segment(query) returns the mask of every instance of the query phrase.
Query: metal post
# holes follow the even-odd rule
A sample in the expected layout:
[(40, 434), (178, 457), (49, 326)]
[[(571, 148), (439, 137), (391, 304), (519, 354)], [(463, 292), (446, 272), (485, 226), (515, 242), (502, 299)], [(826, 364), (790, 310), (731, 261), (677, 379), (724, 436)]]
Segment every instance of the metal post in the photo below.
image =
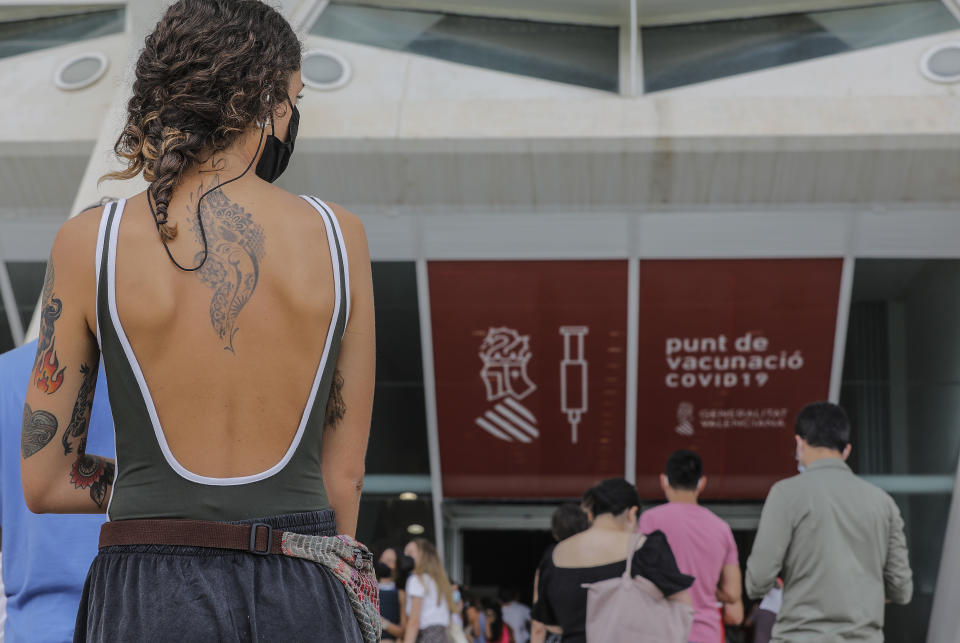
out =
[(846, 340), (852, 295), (855, 260), (851, 255), (844, 258), (843, 263), (838, 304), (834, 347), (829, 390), (829, 400), (834, 403), (839, 403), (840, 391), (842, 380)]
[(639, 44), (638, 40), (639, 34), (638, 15), (637, 0), (630, 0), (630, 19), (629, 23), (630, 33), (630, 59), (629, 63), (630, 73), (630, 95), (635, 97), (638, 93), (638, 56)]
[(436, 545), (441, 561), (444, 561), (445, 548), (442, 509), (443, 498), (436, 401), (436, 384), (435, 379), (432, 334), (432, 323), (429, 292), (429, 284), (426, 259), (422, 257), (416, 261), (417, 284), (422, 352), (427, 431)]
[(636, 480), (637, 420), (638, 414), (639, 310), (639, 291), (640, 275), (639, 258), (632, 257), (628, 260), (627, 305), (627, 359), (626, 390), (625, 479), (635, 484)]

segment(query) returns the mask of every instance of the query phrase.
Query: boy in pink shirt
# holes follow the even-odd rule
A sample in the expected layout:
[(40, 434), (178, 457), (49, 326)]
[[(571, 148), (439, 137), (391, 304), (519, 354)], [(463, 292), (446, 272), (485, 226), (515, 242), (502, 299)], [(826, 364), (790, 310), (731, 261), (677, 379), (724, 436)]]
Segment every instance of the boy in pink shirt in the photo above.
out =
[(693, 643), (719, 643), (724, 641), (723, 623), (717, 607), (721, 602), (730, 616), (728, 623), (735, 624), (742, 620), (741, 588), (742, 584), (737, 548), (730, 527), (712, 512), (698, 504), (698, 497), (706, 483), (700, 457), (692, 451), (680, 450), (671, 455), (667, 462), (666, 473), (661, 475), (661, 485), (669, 503), (642, 512), (638, 529), (645, 534), (660, 529), (666, 536), (681, 572), (694, 576), (696, 580), (690, 589), (695, 615), (689, 639)]

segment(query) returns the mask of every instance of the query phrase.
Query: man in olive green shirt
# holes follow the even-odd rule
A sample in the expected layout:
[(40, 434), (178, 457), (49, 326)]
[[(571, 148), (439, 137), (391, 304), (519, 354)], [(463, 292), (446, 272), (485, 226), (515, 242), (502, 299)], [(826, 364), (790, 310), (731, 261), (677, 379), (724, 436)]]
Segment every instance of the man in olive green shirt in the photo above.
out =
[(774, 485), (766, 499), (753, 549), (747, 564), (746, 587), (750, 598), (761, 598), (781, 577), (784, 583), (782, 607), (774, 629), (772, 642), (796, 642), (883, 641), (884, 602), (909, 603), (913, 587), (901, 515), (893, 499), (881, 489), (858, 478), (845, 463), (850, 451), (850, 428), (845, 412), (838, 405), (822, 402), (806, 406), (798, 416), (796, 427), (797, 456), (802, 473)]

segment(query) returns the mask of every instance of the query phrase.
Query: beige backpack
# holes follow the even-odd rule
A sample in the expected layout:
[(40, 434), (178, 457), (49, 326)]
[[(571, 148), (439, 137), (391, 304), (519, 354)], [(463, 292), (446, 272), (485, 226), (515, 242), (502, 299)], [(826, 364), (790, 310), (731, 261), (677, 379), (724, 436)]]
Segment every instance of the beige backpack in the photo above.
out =
[(695, 612), (690, 606), (666, 599), (662, 592), (650, 581), (642, 576), (632, 577), (632, 562), (635, 551), (644, 545), (646, 537), (637, 533), (630, 540), (626, 561), (626, 570), (622, 576), (584, 585), (588, 592), (586, 627), (587, 643), (687, 643)]

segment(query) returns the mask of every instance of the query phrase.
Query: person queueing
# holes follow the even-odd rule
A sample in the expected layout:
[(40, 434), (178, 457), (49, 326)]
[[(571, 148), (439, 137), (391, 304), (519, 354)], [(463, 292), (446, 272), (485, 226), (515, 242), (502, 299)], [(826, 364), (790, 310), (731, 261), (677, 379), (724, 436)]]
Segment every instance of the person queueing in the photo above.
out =
[(402, 634), (399, 597), (399, 593), (395, 581), (395, 570), (381, 560), (375, 566), (378, 582), (378, 591), (380, 603), (380, 613), (382, 625), (381, 641), (395, 641), (397, 636)]
[[(533, 618), (548, 626), (557, 624), (562, 630), (562, 642), (567, 643), (586, 643), (587, 591), (584, 585), (622, 576), (626, 571), (625, 553), (636, 531), (639, 497), (635, 487), (624, 479), (608, 479), (589, 489), (582, 500), (591, 522), (590, 528), (557, 544), (541, 571), (537, 601), (533, 608)], [(680, 572), (666, 537), (660, 530), (648, 534), (642, 546), (635, 551), (632, 560), (632, 574), (648, 579), (670, 600), (691, 605), (688, 589), (695, 579)]]
[[(374, 326), (370, 262), (362, 223), (345, 209), (271, 185), (289, 162), (299, 122), (301, 43), (280, 13), (259, 0), (179, 0), (168, 8), (140, 51), (125, 125), (114, 149), (128, 166), (112, 178), (131, 178), (143, 172), (148, 190), (79, 215), (62, 226), (55, 239), (44, 288), (40, 342), (23, 415), (21, 471), (25, 500), (33, 512), (108, 514), (77, 614), (75, 641), (266, 640), (361, 641), (368, 624), (357, 623), (346, 587), (329, 569), (308, 560), (278, 554), (290, 533), (312, 536), (355, 535), (370, 422), (374, 376)], [(92, 395), (102, 354), (116, 429), (116, 461), (87, 452), (84, 400)]]
[(486, 634), (486, 617), (481, 598), (474, 596), (469, 596), (465, 602), (464, 613), (464, 621), (465, 625), (464, 630), (469, 643), (487, 643)]
[(530, 636), (531, 608), (519, 602), (519, 592), (513, 588), (502, 588), (499, 592), (498, 596), (501, 602), (503, 619), (505, 623), (509, 625), (513, 633), (517, 643), (528, 643)]
[(752, 611), (744, 623), (745, 627), (753, 627), (753, 643), (770, 643), (774, 627), (782, 602), (782, 582), (778, 579), (776, 585), (769, 591)]
[(450, 625), (452, 612), (457, 608), (453, 598), (451, 585), (434, 546), (429, 540), (418, 538), (409, 542), (403, 552), (415, 560), (415, 569), (406, 582), (406, 602), (407, 620), (403, 643), (448, 643), (447, 630)]
[[(556, 543), (560, 542), (589, 528), (590, 524), (587, 514), (579, 504), (573, 503), (564, 503), (555, 509), (551, 517), (551, 534), (555, 542), (547, 548), (541, 560), (535, 573), (533, 591), (533, 603), (537, 604), (539, 593), (539, 579), (543, 568), (552, 556)], [(530, 628), (530, 643), (559, 643), (562, 638), (562, 632), (558, 626), (553, 626), (549, 631), (545, 625), (532, 617)]]
[(388, 546), (381, 550), (375, 567), (378, 579), (380, 604), (380, 611), (382, 630), (381, 640), (396, 640), (402, 637), (405, 620), (403, 611), (400, 607), (403, 603), (403, 586), (398, 583), (399, 566), (401, 556), (396, 548)]
[(488, 643), (518, 643), (515, 633), (512, 627), (505, 622), (502, 610), (504, 606), (497, 600), (491, 599), (487, 599), (483, 602), (484, 612), (486, 617), (485, 634), (485, 638)]
[(692, 451), (680, 449), (669, 456), (660, 482), (668, 503), (644, 511), (639, 520), (639, 530), (646, 534), (660, 529), (668, 538), (680, 569), (696, 579), (690, 590), (695, 614), (689, 640), (693, 643), (714, 643), (725, 638), (721, 611), (716, 606), (718, 602), (731, 606), (737, 617), (727, 624), (740, 625), (743, 610), (741, 594), (742, 579), (737, 548), (730, 526), (708, 509), (699, 504), (698, 499), (707, 484), (700, 455)]
[(815, 402), (804, 407), (796, 417), (794, 441), (800, 474), (773, 484), (764, 504), (756, 537), (747, 563), (746, 588), (748, 596), (759, 600), (782, 581), (783, 594), (772, 635), (774, 643), (797, 643), (831, 641), (857, 641), (882, 642), (886, 603), (909, 604), (914, 588), (902, 516), (894, 500), (886, 492), (856, 476), (845, 462), (851, 451), (851, 427), (844, 409), (830, 402)]

